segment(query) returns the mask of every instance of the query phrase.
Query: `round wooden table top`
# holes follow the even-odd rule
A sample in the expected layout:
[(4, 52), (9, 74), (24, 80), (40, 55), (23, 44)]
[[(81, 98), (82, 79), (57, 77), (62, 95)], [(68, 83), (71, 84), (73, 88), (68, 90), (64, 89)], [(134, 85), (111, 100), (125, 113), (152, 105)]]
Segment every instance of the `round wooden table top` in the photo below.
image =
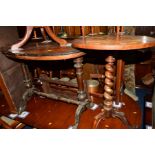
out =
[(63, 60), (76, 58), (82, 56), (86, 54), (82, 52), (69, 46), (67, 47), (62, 47), (57, 44), (52, 42), (48, 43), (38, 42), (31, 42), (24, 46), (23, 45), (22, 49), (12, 50), (14, 51), (9, 50), (2, 52), (9, 57), (16, 58), (16, 59), (33, 60), (46, 60), (44, 61), (53, 60)]
[(147, 48), (155, 46), (155, 38), (145, 36), (141, 36), (123, 35), (118, 36), (114, 35), (103, 35), (101, 36), (94, 36), (77, 39), (75, 39), (72, 43), (72, 47), (77, 48), (83, 49), (100, 50), (125, 50), (140, 49)]

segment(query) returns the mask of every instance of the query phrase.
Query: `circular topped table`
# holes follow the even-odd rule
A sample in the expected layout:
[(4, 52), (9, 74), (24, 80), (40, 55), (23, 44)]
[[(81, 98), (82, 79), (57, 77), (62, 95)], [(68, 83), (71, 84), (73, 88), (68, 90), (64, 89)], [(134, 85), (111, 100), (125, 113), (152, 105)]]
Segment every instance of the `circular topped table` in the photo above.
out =
[[(72, 47), (83, 50), (83, 48), (85, 52), (89, 52), (89, 50), (93, 50), (96, 52), (101, 52), (105, 53), (110, 50), (110, 51), (115, 52), (123, 51), (125, 52), (127, 51), (148, 48), (155, 46), (155, 39), (151, 37), (143, 36), (122, 35), (116, 34), (118, 35), (106, 35), (98, 36), (84, 37), (79, 39), (75, 39), (72, 43)], [(117, 61), (116, 80), (116, 84), (115, 89), (116, 87), (116, 91), (115, 108), (113, 105), (113, 101), (114, 97), (113, 94), (114, 92), (112, 88), (113, 88), (114, 84), (114, 66), (115, 58), (111, 55), (106, 58), (107, 65), (106, 63), (105, 67), (106, 71), (105, 72), (105, 76), (104, 97), (104, 102), (102, 112), (98, 114), (95, 118), (94, 124), (94, 128), (97, 128), (101, 120), (105, 120), (107, 118), (116, 117), (120, 119), (128, 128), (133, 128), (128, 121), (122, 112), (119, 112), (117, 107), (121, 108), (121, 103), (120, 101), (122, 88), (123, 74), (124, 66), (124, 62), (122, 59), (118, 60)]]
[(52, 42), (53, 43), (47, 43), (37, 42), (33, 41), (35, 42), (31, 42), (21, 48), (13, 50), (5, 51), (5, 54), (10, 57), (18, 59), (29, 60), (46, 60), (44, 61), (51, 60), (62, 60), (73, 59), (82, 56), (86, 54), (82, 52), (69, 46), (68, 47), (64, 46), (64, 47)]
[(155, 46), (155, 39), (151, 37), (144, 36), (140, 36), (122, 35), (119, 36), (115, 35), (104, 35), (100, 36), (97, 36), (87, 37), (73, 40), (72, 47), (77, 48), (83, 49), (100, 50), (127, 50), (138, 49), (147, 48)]
[[(30, 42), (21, 48), (10, 50), (5, 50), (3, 53), (7, 56), (14, 59), (20, 59), (30, 61), (28, 60), (39, 61), (46, 61), (61, 60), (74, 59), (74, 66), (76, 70), (78, 88), (77, 95), (77, 99), (79, 100), (68, 99), (70, 98), (61, 97), (62, 94), (59, 94), (59, 96), (54, 95), (56, 94), (51, 94), (48, 92), (37, 92), (35, 89), (34, 93), (47, 97), (51, 98), (56, 99), (70, 103), (73, 103), (78, 105), (77, 109), (75, 113), (75, 122), (74, 126), (71, 127), (73, 128), (77, 128), (79, 123), (81, 113), (86, 107), (86, 106), (91, 108), (94, 104), (89, 102), (88, 101), (84, 87), (83, 76), (83, 64), (82, 64), (85, 53), (80, 51), (80, 50), (72, 48), (70, 43), (67, 44), (67, 46), (61, 46), (56, 43), (51, 42), (47, 43), (40, 42), (36, 41), (32, 42)], [(30, 76), (28, 76), (28, 68), (24, 64), (23, 71), (23, 72), (25, 76), (25, 81), (30, 81)], [(25, 82), (28, 87), (32, 86), (33, 85)], [(51, 80), (48, 79), (47, 82)]]

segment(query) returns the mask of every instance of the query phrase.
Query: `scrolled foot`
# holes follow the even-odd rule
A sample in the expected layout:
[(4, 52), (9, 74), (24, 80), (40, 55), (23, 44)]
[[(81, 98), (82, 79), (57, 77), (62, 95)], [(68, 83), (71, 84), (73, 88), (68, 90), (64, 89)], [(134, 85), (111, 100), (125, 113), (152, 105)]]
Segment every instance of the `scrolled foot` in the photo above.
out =
[(76, 108), (75, 117), (75, 123), (72, 127), (72, 129), (77, 129), (78, 126), (80, 121), (80, 117), (82, 113), (86, 108), (86, 105), (79, 105), (77, 109)]
[(116, 117), (120, 119), (123, 123), (125, 125), (130, 129), (133, 128), (130, 124), (126, 117), (125, 116), (123, 112), (115, 111), (113, 111), (112, 116), (112, 117)]

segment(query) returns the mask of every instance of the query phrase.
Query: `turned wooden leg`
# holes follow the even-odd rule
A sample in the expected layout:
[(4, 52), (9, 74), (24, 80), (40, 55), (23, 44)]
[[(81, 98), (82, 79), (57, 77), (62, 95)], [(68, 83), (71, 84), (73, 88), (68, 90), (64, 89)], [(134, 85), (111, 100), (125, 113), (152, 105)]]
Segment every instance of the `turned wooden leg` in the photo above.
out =
[(122, 95), (123, 83), (123, 78), (124, 66), (125, 64), (123, 60), (117, 60), (117, 64), (116, 79), (116, 98), (115, 102), (116, 100), (116, 105), (120, 105), (118, 104), (123, 100), (121, 99)]
[(76, 68), (76, 72), (78, 85), (78, 100), (80, 101), (84, 101), (84, 104), (78, 106), (77, 110), (76, 108), (75, 117), (75, 122), (73, 126), (70, 128), (75, 129), (78, 127), (80, 120), (81, 113), (85, 110), (88, 103), (86, 100), (86, 93), (84, 89), (83, 74), (83, 66), (82, 61), (83, 63), (83, 59), (81, 56), (80, 58), (76, 58), (74, 61), (74, 67)]
[(115, 58), (111, 57), (113, 56), (108, 56), (108, 58), (106, 60), (107, 64), (105, 66), (106, 71), (105, 72), (105, 82), (104, 91), (104, 95), (105, 101), (104, 99), (104, 104), (103, 108), (104, 106), (105, 117), (110, 117), (112, 113), (113, 97), (113, 91), (114, 93), (113, 89), (114, 81), (113, 83), (114, 78), (114, 74), (113, 76), (114, 70), (114, 66)]
[[(106, 71), (105, 72), (105, 76), (104, 97), (104, 101), (103, 108), (99, 114), (95, 116), (95, 119), (93, 124), (93, 128), (98, 128), (99, 125), (101, 121), (102, 121), (109, 118), (117, 118), (121, 120), (123, 124), (127, 126), (129, 128), (131, 128), (131, 126), (125, 116), (123, 112), (120, 112), (113, 108), (113, 95), (114, 77), (113, 72), (114, 74), (114, 66), (115, 58), (111, 57), (113, 56), (108, 56), (106, 60), (107, 64), (105, 66)], [(119, 60), (117, 66), (117, 72), (120, 72), (118, 73), (117, 73), (116, 90), (116, 101), (119, 102), (120, 100), (120, 91), (122, 80), (121, 82), (123, 70), (123, 65), (124, 65), (123, 61)], [(119, 79), (120, 77), (121, 79)]]
[(74, 63), (74, 66), (76, 68), (76, 72), (78, 85), (78, 100), (80, 101), (84, 101), (86, 98), (86, 93), (84, 89), (83, 74), (83, 66), (82, 61), (83, 63), (83, 58), (81, 57), (74, 60), (75, 65)]

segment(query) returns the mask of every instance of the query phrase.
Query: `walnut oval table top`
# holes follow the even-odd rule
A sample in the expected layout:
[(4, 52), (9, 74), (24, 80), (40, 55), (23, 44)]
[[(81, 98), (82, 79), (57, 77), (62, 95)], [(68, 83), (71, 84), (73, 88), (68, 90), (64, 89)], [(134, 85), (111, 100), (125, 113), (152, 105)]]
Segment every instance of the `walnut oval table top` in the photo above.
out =
[(125, 50), (140, 49), (147, 48), (155, 46), (155, 38), (150, 37), (146, 36), (140, 36), (122, 35), (118, 36), (114, 35), (103, 35), (101, 36), (96, 36), (88, 37), (77, 39), (75, 39), (72, 43), (72, 47), (77, 48), (83, 49), (100, 50)]
[(13, 51), (7, 50), (3, 51), (5, 52), (3, 53), (9, 57), (18, 59), (31, 60), (46, 60), (44, 61), (53, 60), (63, 60), (76, 58), (84, 55), (85, 53), (82, 52), (78, 50), (71, 47), (62, 47), (57, 44), (52, 42), (52, 43), (33, 42), (32, 42), (31, 42), (26, 45), (22, 47), (24, 48), (18, 50), (18, 49)]

